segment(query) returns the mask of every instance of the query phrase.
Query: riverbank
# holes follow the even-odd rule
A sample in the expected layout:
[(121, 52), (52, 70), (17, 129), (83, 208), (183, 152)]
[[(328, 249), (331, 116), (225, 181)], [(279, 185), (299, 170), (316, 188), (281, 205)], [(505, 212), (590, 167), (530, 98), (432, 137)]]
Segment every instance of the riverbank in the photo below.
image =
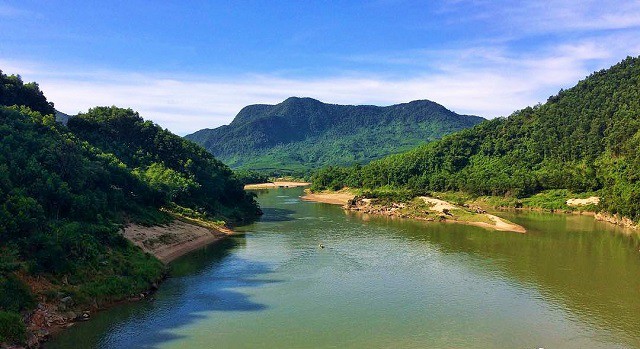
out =
[(277, 181), (273, 182), (261, 183), (252, 184), (248, 184), (244, 186), (245, 190), (265, 189), (280, 188), (286, 188), (303, 187), (308, 186), (312, 183), (305, 182), (285, 181)]
[[(233, 231), (216, 222), (201, 221), (186, 217), (178, 216), (171, 222), (165, 225), (145, 226), (138, 224), (127, 224), (122, 231), (122, 235), (128, 240), (166, 265), (177, 258), (195, 250), (204, 247), (231, 235)], [(91, 316), (97, 312), (125, 303), (139, 301), (147, 298), (158, 288), (161, 281), (167, 276), (166, 271), (163, 276), (149, 284), (146, 289), (138, 291), (132, 289), (132, 294), (124, 298), (98, 302), (95, 300), (76, 304), (76, 300), (71, 297), (62, 298), (59, 302), (51, 302), (43, 301), (39, 302), (35, 310), (26, 316), (25, 321), (29, 333), (26, 344), (28, 348), (38, 348), (49, 338), (72, 326), (77, 322), (90, 320)], [(53, 287), (48, 280), (40, 278), (25, 279), (31, 288), (39, 289), (39, 294), (44, 293)]]
[(576, 194), (561, 189), (559, 190), (550, 190), (539, 193), (529, 197), (520, 199), (491, 196), (485, 196), (474, 198), (470, 198), (460, 193), (441, 193), (455, 200), (500, 210), (517, 211), (532, 211), (569, 214), (586, 215), (594, 217), (595, 220), (604, 222), (635, 231), (640, 230), (640, 225), (627, 217), (600, 211), (598, 206), (601, 200), (599, 196), (593, 195), (596, 193), (584, 193)]
[(321, 192), (313, 193), (307, 189), (301, 198), (305, 200), (340, 205), (346, 210), (370, 214), (381, 215), (391, 217), (406, 218), (433, 222), (452, 223), (476, 226), (491, 230), (525, 233), (526, 229), (519, 225), (491, 214), (486, 213), (483, 208), (466, 205), (456, 205), (450, 202), (436, 198), (424, 196), (415, 197), (412, 201), (404, 201), (388, 200), (358, 196), (356, 192), (346, 189), (336, 192)]
[[(640, 225), (628, 218), (597, 211), (600, 200), (597, 192), (573, 193), (565, 189), (557, 189), (544, 191), (525, 198), (490, 196), (474, 196), (461, 192), (434, 192), (429, 195), (463, 208), (475, 208), (471, 212), (480, 210), (507, 211), (531, 211), (555, 213), (585, 215), (592, 216), (596, 220), (633, 230), (640, 230)], [(307, 200), (341, 205), (358, 195), (369, 194), (365, 191), (352, 189), (348, 190), (342, 190), (337, 192), (327, 191), (312, 193), (308, 191), (302, 198)], [(407, 194), (401, 190), (380, 190), (378, 194), (389, 198), (396, 198), (395, 201), (402, 202), (407, 201)], [(491, 217), (487, 217), (496, 223), (486, 222), (494, 226), (504, 226), (497, 222)], [(383, 207), (375, 211), (388, 212), (387, 208)], [(473, 223), (481, 227), (483, 222)], [(417, 219), (424, 219), (418, 215)], [(385, 215), (391, 215), (388, 213), (381, 213)]]
[(222, 226), (207, 227), (190, 223), (177, 219), (166, 225), (148, 227), (136, 224), (130, 224), (125, 227), (122, 235), (144, 251), (153, 255), (161, 261), (166, 264), (179, 257), (194, 250), (205, 246), (224, 238), (234, 232)]
[(301, 198), (302, 200), (309, 201), (318, 202), (337, 205), (346, 205), (349, 201), (353, 200), (356, 194), (348, 190), (346, 190), (335, 192), (322, 192), (314, 193), (309, 190), (305, 190), (305, 194)]

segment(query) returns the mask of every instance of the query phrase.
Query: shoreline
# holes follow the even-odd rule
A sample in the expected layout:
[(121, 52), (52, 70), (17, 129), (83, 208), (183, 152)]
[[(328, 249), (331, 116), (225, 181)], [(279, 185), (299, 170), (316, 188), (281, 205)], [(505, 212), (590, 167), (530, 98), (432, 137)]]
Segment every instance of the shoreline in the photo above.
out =
[[(610, 224), (625, 229), (629, 229), (637, 232), (640, 231), (640, 224), (636, 224), (629, 218), (602, 212), (582, 210), (583, 203), (573, 204), (577, 199), (567, 200), (572, 204), (568, 206), (573, 209), (549, 209), (531, 206), (522, 207), (492, 206), (475, 201), (467, 202), (470, 205), (480, 208), (490, 208), (497, 211), (518, 212), (541, 212), (555, 214), (566, 214), (592, 216), (594, 220)], [(304, 195), (300, 196), (303, 200), (344, 206), (354, 199), (356, 195), (347, 191), (311, 193), (307, 189)], [(465, 224), (485, 227), (490, 229), (497, 230), (495, 225), (481, 222), (474, 222), (458, 221), (447, 219), (440, 222), (451, 223)], [(431, 221), (433, 220), (422, 217), (400, 217)], [(593, 203), (595, 197), (591, 197), (586, 199), (588, 203)], [(355, 209), (345, 208), (351, 211), (361, 211)], [(392, 216), (388, 214), (381, 214), (387, 216)]]
[(311, 183), (305, 182), (281, 181), (273, 181), (275, 182), (258, 183), (245, 185), (244, 188), (246, 190), (266, 189), (279, 188), (286, 188), (303, 187), (311, 185)]
[(305, 193), (300, 198), (305, 201), (317, 202), (343, 206), (355, 198), (355, 194), (350, 193), (346, 192), (324, 193), (312, 193), (305, 189)]
[[(187, 218), (180, 217), (168, 224), (148, 227), (137, 224), (127, 224), (122, 231), (123, 236), (133, 244), (139, 247), (145, 252), (151, 254), (165, 265), (186, 254), (217, 242), (233, 234), (231, 229), (213, 224), (205, 226)], [(48, 341), (79, 322), (90, 321), (93, 314), (124, 304), (139, 301), (146, 299), (158, 290), (159, 286), (169, 275), (165, 272), (161, 278), (151, 283), (147, 289), (135, 295), (101, 304), (96, 303), (75, 309), (59, 310), (60, 304), (40, 303), (36, 310), (28, 315), (29, 320), (27, 326), (31, 334), (27, 339), (27, 348), (40, 348)]]
[[(435, 222), (470, 225), (497, 231), (506, 231), (520, 233), (527, 233), (524, 227), (491, 214), (489, 214), (480, 209), (474, 209), (456, 206), (443, 200), (429, 197), (417, 197), (430, 207), (426, 210), (410, 212), (406, 212), (407, 203), (393, 203), (389, 205), (375, 205), (372, 199), (362, 198), (357, 198), (356, 195), (347, 191), (335, 192), (312, 193), (307, 190), (301, 199), (308, 201), (318, 202), (337, 205), (341, 205), (346, 210), (368, 214), (406, 219), (411, 219), (429, 222)], [(471, 215), (478, 219), (483, 219), (486, 221), (461, 220), (456, 218), (452, 212), (461, 213), (466, 216)]]

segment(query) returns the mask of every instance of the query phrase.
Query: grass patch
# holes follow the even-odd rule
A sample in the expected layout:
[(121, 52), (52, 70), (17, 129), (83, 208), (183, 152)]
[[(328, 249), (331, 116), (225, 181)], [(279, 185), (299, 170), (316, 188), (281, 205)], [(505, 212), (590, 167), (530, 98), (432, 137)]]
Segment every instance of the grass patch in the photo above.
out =
[(461, 209), (453, 209), (450, 213), (452, 214), (454, 219), (458, 221), (469, 222), (479, 222), (486, 223), (491, 225), (495, 225), (497, 223), (491, 219), (485, 214), (479, 214), (465, 210)]
[(469, 194), (462, 192), (433, 192), (430, 196), (452, 203), (456, 205), (461, 206), (475, 199), (475, 197)]

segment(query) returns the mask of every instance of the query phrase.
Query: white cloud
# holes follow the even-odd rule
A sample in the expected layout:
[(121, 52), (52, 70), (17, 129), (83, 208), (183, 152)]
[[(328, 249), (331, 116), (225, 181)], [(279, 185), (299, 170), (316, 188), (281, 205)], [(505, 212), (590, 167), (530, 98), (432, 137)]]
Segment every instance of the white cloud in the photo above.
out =
[(356, 73), (312, 78), (244, 74), (230, 77), (153, 74), (56, 66), (34, 62), (0, 60), (0, 68), (7, 73), (20, 73), (25, 81), (37, 81), (44, 92), (60, 111), (72, 114), (100, 105), (114, 105), (131, 108), (140, 112), (142, 116), (182, 135), (204, 128), (211, 128), (229, 123), (238, 111), (246, 105), (261, 103), (275, 104), (291, 96), (308, 96), (330, 103), (387, 105), (419, 99), (431, 99), (459, 113), (474, 114), (489, 118), (508, 115), (515, 110), (543, 101), (561, 88), (570, 87), (594, 70), (606, 68), (627, 56), (640, 54), (640, 36), (622, 33), (585, 39), (569, 44), (557, 44), (536, 51), (518, 52), (501, 45), (403, 52), (386, 55), (359, 56), (353, 59), (384, 64), (410, 65), (416, 73), (410, 76), (386, 76), (360, 71)]

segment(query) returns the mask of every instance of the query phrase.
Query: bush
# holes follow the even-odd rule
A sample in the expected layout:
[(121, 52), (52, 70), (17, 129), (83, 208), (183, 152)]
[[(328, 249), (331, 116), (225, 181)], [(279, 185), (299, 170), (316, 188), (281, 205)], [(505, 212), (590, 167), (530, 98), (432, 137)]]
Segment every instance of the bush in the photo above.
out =
[(11, 343), (24, 344), (26, 337), (26, 328), (19, 315), (19, 314), (11, 312), (0, 311), (0, 343)]
[(11, 274), (5, 277), (0, 277), (0, 309), (7, 311), (18, 312), (27, 309), (33, 308), (35, 305), (35, 300), (28, 287), (19, 279), (15, 275)]

